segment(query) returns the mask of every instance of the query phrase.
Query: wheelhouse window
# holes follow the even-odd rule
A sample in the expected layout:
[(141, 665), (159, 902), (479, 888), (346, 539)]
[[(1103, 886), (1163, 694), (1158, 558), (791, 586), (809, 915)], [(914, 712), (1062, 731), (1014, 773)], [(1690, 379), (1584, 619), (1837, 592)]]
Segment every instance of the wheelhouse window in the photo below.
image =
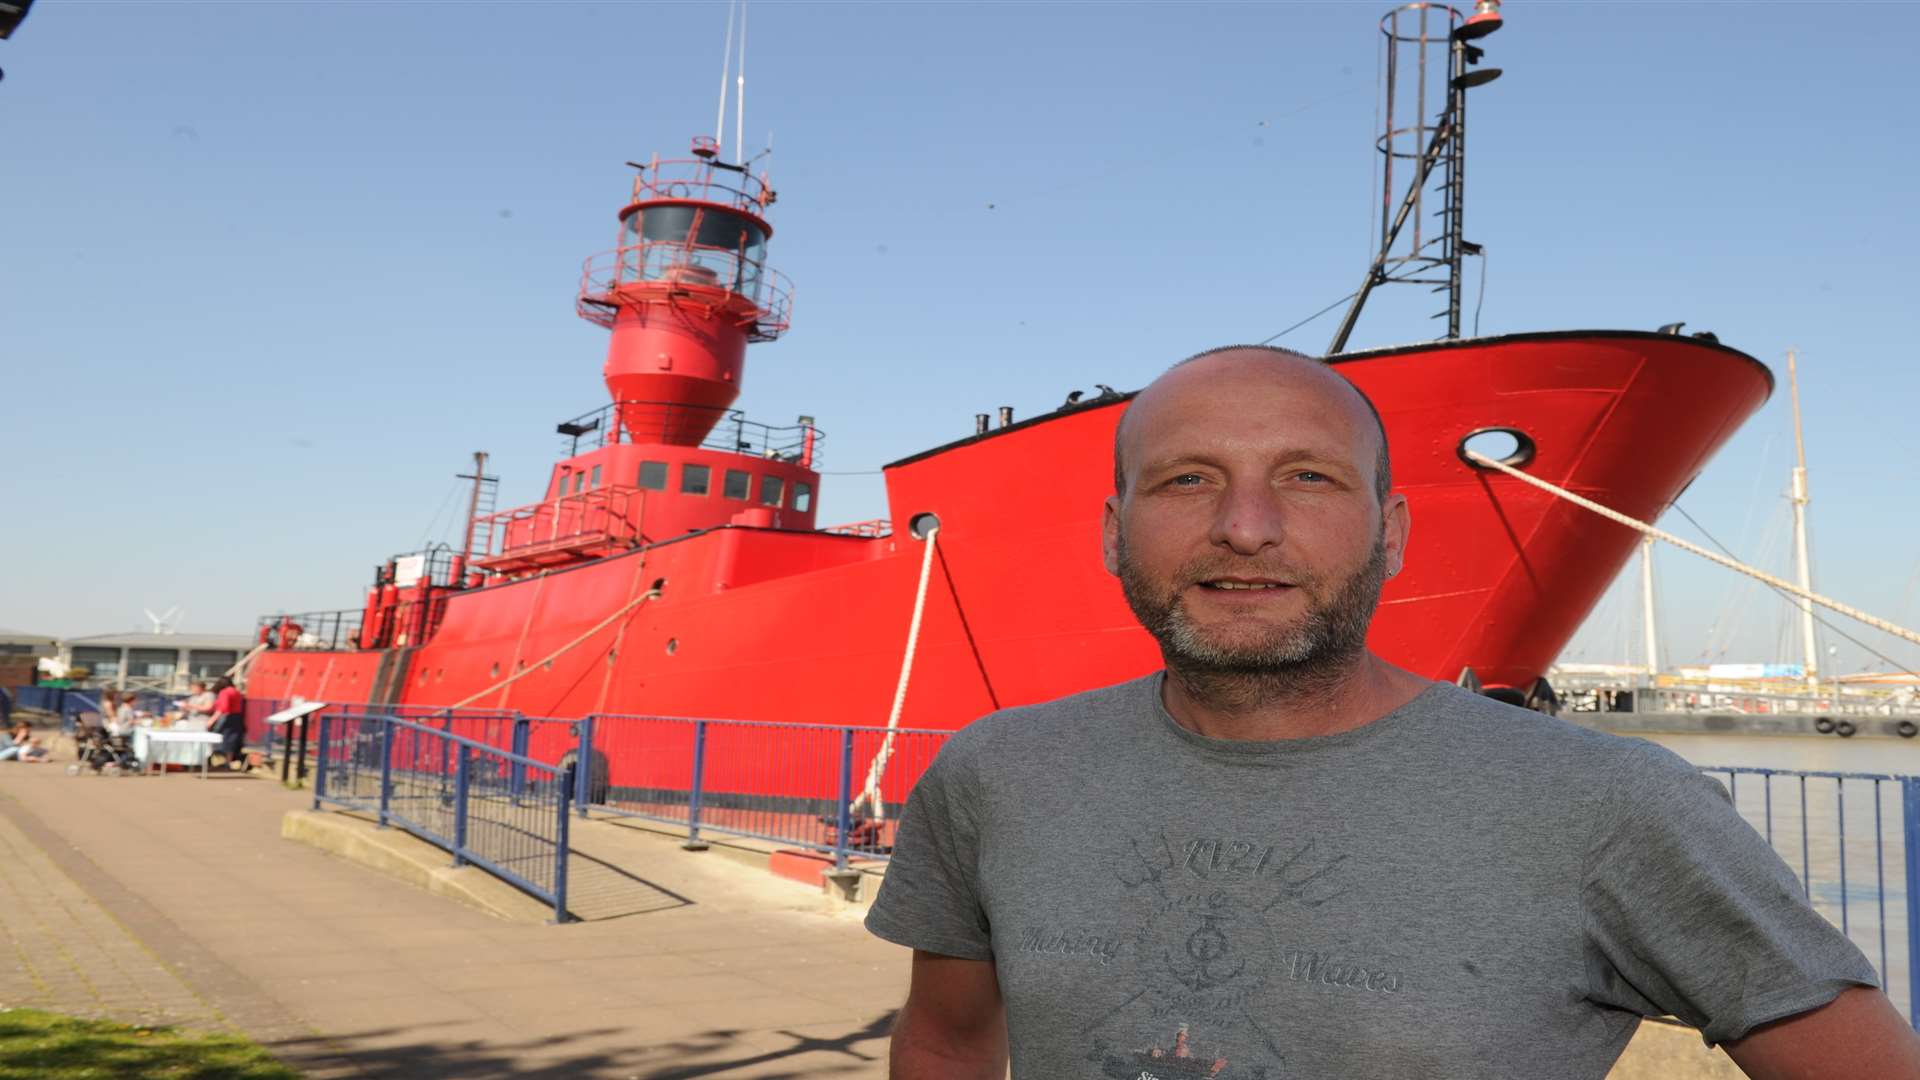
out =
[(592, 467), (588, 486), (596, 489), (601, 486), (601, 480), (602, 468), (599, 464)]
[(784, 492), (784, 482), (782, 478), (774, 476), (762, 476), (759, 502), (764, 506), (779, 507), (782, 503)]
[(666, 462), (652, 461), (643, 461), (640, 466), (637, 482), (637, 486), (642, 489), (661, 491), (666, 490), (668, 479), (668, 466)]
[(709, 494), (711, 471), (710, 466), (687, 463), (682, 465), (682, 474), (681, 489), (682, 493), (703, 496)]
[(739, 470), (727, 470), (724, 479), (723, 496), (727, 498), (742, 501), (746, 501), (749, 497), (751, 477), (749, 473)]
[(794, 486), (793, 509), (798, 512), (804, 513), (809, 512), (811, 508), (812, 492), (811, 485), (805, 482), (796, 482)]
[(572, 494), (578, 494), (582, 492), (587, 475), (583, 472), (577, 472), (573, 474)]

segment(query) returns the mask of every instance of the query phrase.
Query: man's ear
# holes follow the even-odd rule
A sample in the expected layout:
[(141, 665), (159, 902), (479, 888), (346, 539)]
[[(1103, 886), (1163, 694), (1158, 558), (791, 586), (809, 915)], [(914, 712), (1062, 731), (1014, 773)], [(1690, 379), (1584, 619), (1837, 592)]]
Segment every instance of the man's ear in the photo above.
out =
[(1105, 568), (1109, 574), (1117, 577), (1120, 573), (1119, 552), (1119, 515), (1121, 503), (1121, 496), (1116, 495), (1107, 497), (1104, 505), (1102, 525), (1102, 552)]
[(1405, 495), (1394, 493), (1389, 495), (1383, 509), (1383, 542), (1387, 563), (1388, 576), (1398, 575), (1404, 567), (1406, 550), (1410, 532), (1410, 513), (1408, 501)]

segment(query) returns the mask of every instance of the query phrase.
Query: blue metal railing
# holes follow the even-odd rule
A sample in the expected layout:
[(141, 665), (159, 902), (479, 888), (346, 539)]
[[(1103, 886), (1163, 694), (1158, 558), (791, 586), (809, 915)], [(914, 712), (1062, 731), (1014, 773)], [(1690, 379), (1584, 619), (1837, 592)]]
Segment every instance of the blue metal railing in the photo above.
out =
[(1740, 813), (1770, 844), (1800, 882), (1808, 903), (1850, 938), (1873, 963), (1887, 992), (1920, 1029), (1920, 825), (1920, 777), (1879, 774), (1785, 770), (1749, 767), (1702, 767), (1702, 772), (1722, 782)]
[(389, 714), (327, 710), (320, 717), (313, 806), (317, 809), (324, 803), (374, 813), (381, 827), (396, 826), (451, 853), (454, 866), (475, 865), (553, 906), (557, 922), (567, 921), (567, 863), (570, 847), (571, 778), (566, 770), (450, 732), (437, 724), (408, 721)]

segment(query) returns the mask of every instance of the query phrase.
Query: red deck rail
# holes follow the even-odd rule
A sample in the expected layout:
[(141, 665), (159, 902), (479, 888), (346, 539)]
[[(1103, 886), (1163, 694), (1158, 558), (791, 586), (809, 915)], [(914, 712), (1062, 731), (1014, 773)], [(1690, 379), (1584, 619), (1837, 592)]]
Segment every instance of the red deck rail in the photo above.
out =
[(475, 534), (482, 544), (474, 564), (497, 573), (556, 566), (609, 555), (643, 545), (647, 540), (642, 531), (645, 492), (635, 487), (605, 486), (477, 518)]

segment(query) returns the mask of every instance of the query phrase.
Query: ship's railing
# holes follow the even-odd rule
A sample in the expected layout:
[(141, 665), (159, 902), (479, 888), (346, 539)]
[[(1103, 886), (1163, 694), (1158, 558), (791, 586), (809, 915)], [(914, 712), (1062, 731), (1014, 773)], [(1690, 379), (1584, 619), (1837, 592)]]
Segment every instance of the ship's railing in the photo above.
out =
[(829, 534), (853, 536), (868, 538), (880, 538), (892, 535), (893, 529), (891, 521), (887, 519), (872, 519), (866, 521), (830, 526), (820, 530)]
[(582, 318), (611, 329), (621, 306), (632, 301), (620, 291), (625, 287), (647, 283), (664, 283), (692, 298), (704, 295), (723, 305), (735, 298), (745, 301), (751, 312), (742, 312), (750, 341), (775, 340), (791, 326), (793, 283), (783, 274), (740, 250), (689, 243), (683, 240), (644, 240), (592, 255), (584, 262), (576, 309)]
[[(912, 787), (951, 732), (900, 728), (889, 741), (886, 730), (869, 726), (834, 726), (596, 713), (574, 725), (578, 744), (570, 748), (571, 760), (589, 762), (577, 775), (576, 806), (583, 815), (590, 810), (684, 826), (692, 843), (705, 831), (776, 842), (831, 856), (836, 867), (845, 870), (853, 859), (883, 860), (891, 855), (897, 820)], [(852, 805), (866, 789), (873, 774), (879, 798)], [(887, 758), (876, 776), (873, 764), (885, 746)]]
[(631, 486), (607, 485), (476, 518), (474, 522), (478, 562), (484, 565), (506, 557), (535, 557), (543, 553), (569, 551), (590, 542), (610, 549), (637, 546), (647, 542), (642, 531), (646, 491)]
[(599, 448), (609, 444), (668, 442), (673, 432), (703, 429), (708, 432), (699, 444), (700, 448), (803, 464), (817, 469), (826, 434), (811, 423), (777, 426), (747, 420), (743, 411), (665, 402), (628, 400), (608, 404), (557, 425), (567, 442), (566, 456), (576, 455), (582, 448)]
[(320, 717), (314, 776), (314, 808), (329, 804), (375, 814), (380, 827), (396, 826), (449, 852), (456, 867), (471, 863), (553, 906), (556, 921), (567, 921), (567, 872), (572, 784), (569, 773), (561, 768), (389, 714), (324, 711)]
[(358, 637), (364, 615), (364, 609), (348, 609), (265, 615), (257, 619), (255, 640), (268, 643), (279, 649), (304, 649), (338, 651), (359, 648)]
[[(714, 158), (662, 159), (656, 157), (637, 171), (632, 189), (632, 202), (666, 199), (687, 199), (723, 204), (762, 216), (775, 199), (774, 191), (744, 167), (719, 163)], [(712, 138), (703, 136), (695, 139), (695, 148), (717, 152), (718, 147)]]

